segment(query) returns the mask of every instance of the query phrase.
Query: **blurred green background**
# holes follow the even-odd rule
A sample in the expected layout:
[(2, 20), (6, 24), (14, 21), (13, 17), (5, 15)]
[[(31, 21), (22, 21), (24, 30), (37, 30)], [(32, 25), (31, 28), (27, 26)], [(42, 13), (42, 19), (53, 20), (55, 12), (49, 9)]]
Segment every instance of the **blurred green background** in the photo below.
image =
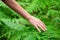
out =
[(46, 24), (47, 30), (48, 31), (43, 32), (43, 31), (40, 33), (36, 30), (34, 26), (33, 26), (25, 19), (20, 15), (19, 15), (14, 11), (11, 9), (1, 1), (0, 2), (0, 40), (60, 40), (60, 0), (16, 0), (19, 4), (20, 5), (28, 12), (32, 15), (39, 19), (40, 19)]

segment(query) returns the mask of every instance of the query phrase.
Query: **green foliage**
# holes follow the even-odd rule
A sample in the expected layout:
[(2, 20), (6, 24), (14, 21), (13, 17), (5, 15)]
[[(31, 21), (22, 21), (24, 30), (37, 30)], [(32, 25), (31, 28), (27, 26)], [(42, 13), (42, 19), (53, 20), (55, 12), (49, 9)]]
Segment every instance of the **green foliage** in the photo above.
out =
[(46, 25), (47, 29), (47, 31), (43, 32), (43, 30), (40, 34), (35, 28), (35, 27), (30, 24), (27, 20), (23, 18), (11, 9), (7, 6), (1, 1), (0, 2), (0, 40), (60, 40), (60, 0), (16, 0), (24, 9), (32, 15), (36, 17), (37, 18), (41, 19)]

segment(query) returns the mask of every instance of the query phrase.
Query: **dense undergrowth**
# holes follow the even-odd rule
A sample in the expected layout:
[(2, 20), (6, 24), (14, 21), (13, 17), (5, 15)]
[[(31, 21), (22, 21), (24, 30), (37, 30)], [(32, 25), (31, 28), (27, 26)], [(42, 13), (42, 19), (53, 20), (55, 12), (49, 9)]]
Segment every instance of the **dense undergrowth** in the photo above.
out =
[(60, 40), (60, 0), (16, 0), (24, 9), (32, 15), (36, 17), (37, 18), (41, 19), (46, 25), (47, 29), (47, 31), (43, 32), (43, 31), (40, 33), (36, 30), (34, 26), (33, 26), (25, 19), (19, 15), (14, 11), (7, 6), (1, 1), (0, 2), (0, 40)]

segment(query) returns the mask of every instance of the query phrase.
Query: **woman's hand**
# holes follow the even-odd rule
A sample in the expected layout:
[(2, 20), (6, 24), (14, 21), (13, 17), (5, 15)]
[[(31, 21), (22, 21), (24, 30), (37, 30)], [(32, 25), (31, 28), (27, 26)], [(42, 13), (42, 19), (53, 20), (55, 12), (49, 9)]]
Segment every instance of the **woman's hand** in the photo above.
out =
[(39, 28), (40, 28), (44, 31), (46, 31), (47, 30), (45, 24), (40, 20), (32, 16), (27, 20), (33, 25), (34, 25), (36, 29), (40, 32), (41, 32)]
[(30, 16), (30, 14), (25, 11), (15, 0), (4, 0), (6, 1), (2, 0), (3, 2), (15, 11), (19, 14), (23, 16), (24, 18), (28, 19), (28, 20), (31, 24), (35, 26), (38, 31), (41, 32), (39, 29), (40, 27), (44, 32), (46, 29), (45, 24), (40, 20), (32, 16)]

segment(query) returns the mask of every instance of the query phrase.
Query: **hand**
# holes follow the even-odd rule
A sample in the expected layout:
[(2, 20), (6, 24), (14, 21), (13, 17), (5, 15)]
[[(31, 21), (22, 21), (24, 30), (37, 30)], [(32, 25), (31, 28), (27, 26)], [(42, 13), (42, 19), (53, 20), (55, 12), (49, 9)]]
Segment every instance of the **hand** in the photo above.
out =
[(40, 32), (41, 32), (39, 28), (40, 28), (44, 31), (46, 31), (47, 30), (45, 24), (40, 20), (32, 16), (27, 20), (33, 25), (34, 25), (36, 29)]

